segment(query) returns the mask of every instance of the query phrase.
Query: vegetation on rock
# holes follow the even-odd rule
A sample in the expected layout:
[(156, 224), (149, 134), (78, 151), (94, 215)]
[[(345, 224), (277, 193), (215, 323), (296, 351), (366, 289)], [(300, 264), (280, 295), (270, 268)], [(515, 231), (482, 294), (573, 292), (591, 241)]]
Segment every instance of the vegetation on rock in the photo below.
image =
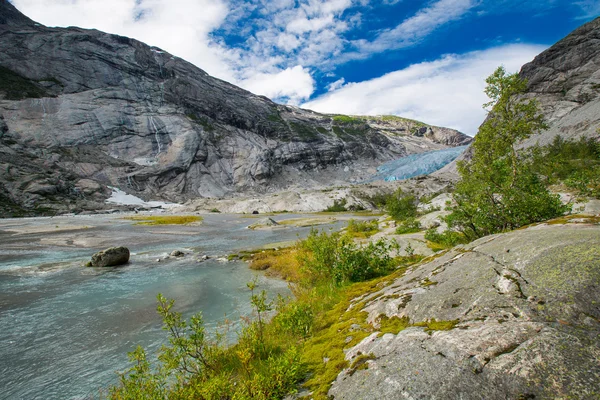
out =
[(526, 91), (526, 82), (519, 78), (517, 74), (507, 74), (503, 67), (499, 67), (486, 81), (488, 85), (485, 91), (491, 101), (484, 106), (493, 106), (487, 119), (481, 126), (473, 144), (473, 156), (471, 160), (459, 162), (458, 167), (461, 179), (457, 184), (453, 196), (455, 203), (452, 214), (448, 218), (449, 225), (471, 240), (494, 233), (511, 230), (532, 223), (545, 220), (562, 214), (569, 209), (561, 203), (558, 195), (551, 194), (542, 180), (533, 170), (531, 159), (517, 153), (516, 147), (519, 142), (547, 127), (534, 100), (525, 101), (519, 96)]

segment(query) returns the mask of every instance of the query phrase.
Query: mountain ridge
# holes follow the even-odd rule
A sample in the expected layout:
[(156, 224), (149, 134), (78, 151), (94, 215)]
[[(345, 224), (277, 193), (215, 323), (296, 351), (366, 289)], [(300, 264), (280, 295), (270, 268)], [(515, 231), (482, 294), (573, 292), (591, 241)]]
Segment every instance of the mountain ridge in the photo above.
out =
[[(61, 196), (87, 208), (98, 208), (107, 196), (107, 186), (115, 186), (142, 197), (178, 201), (201, 197), (226, 197), (238, 194), (263, 193), (298, 187), (309, 188), (352, 183), (367, 175), (384, 162), (410, 154), (467, 144), (472, 139), (454, 130), (432, 126), (398, 117), (356, 117), (321, 114), (291, 106), (280, 105), (213, 77), (186, 61), (136, 40), (98, 31), (78, 28), (47, 28), (23, 16), (6, 0), (0, 0), (4, 24), (0, 24), (0, 72), (15, 82), (20, 91), (0, 86), (0, 115), (3, 119), (1, 140), (6, 145), (2, 153), (26, 151), (41, 164), (51, 164), (54, 171), (67, 170), (72, 176), (61, 173), (50, 180), (18, 172), (20, 167), (0, 159), (1, 163), (12, 170), (14, 181), (2, 180), (4, 196), (26, 208), (41, 204), (59, 209)], [(59, 201), (47, 201), (45, 194), (36, 189), (41, 184)], [(67, 182), (64, 189), (54, 184), (57, 179)]]

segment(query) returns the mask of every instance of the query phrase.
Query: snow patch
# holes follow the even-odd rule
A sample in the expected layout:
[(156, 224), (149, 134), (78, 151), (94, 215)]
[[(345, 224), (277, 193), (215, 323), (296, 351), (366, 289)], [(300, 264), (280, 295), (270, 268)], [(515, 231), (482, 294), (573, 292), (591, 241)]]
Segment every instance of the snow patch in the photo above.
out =
[(127, 205), (138, 206), (148, 208), (157, 208), (170, 209), (174, 208), (181, 207), (181, 205), (176, 203), (171, 203), (156, 201), (151, 201), (147, 202), (133, 195), (128, 194), (125, 192), (117, 188), (108, 186), (112, 191), (111, 197), (104, 202), (120, 205)]

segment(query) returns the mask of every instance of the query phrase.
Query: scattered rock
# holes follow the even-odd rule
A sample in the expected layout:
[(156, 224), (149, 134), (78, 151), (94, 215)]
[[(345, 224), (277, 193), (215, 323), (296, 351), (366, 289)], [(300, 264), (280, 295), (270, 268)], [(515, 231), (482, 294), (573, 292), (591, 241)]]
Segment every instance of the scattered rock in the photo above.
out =
[(112, 247), (94, 254), (90, 262), (86, 264), (86, 266), (97, 267), (106, 267), (122, 265), (128, 263), (130, 255), (129, 249), (121, 246), (122, 247)]
[(185, 255), (185, 253), (179, 250), (175, 250), (170, 253), (170, 256), (175, 257), (184, 257)]

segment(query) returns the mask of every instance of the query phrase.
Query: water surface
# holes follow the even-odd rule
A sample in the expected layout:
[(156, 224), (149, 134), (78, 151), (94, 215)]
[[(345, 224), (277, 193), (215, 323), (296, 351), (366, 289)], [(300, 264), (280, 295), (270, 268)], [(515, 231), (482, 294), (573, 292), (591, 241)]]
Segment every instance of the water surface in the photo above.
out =
[[(176, 300), (176, 308), (187, 316), (202, 311), (208, 329), (212, 329), (226, 318), (235, 321), (251, 312), (248, 302), (249, 294), (246, 284), (255, 274), (242, 262), (221, 262), (216, 259), (231, 253), (306, 236), (310, 228), (287, 228), (271, 230), (250, 230), (245, 227), (255, 220), (237, 215), (210, 214), (200, 225), (180, 226), (139, 226), (118, 216), (81, 216), (0, 220), (0, 399), (77, 399), (98, 397), (100, 390), (118, 381), (115, 371), (122, 371), (128, 367), (127, 354), (139, 344), (151, 351), (156, 351), (166, 339), (156, 308), (156, 296), (158, 292)], [(124, 267), (104, 269), (80, 267), (97, 250), (116, 245), (128, 246), (132, 253), (130, 264)], [(287, 293), (286, 283), (260, 276), (260, 285), (272, 294)], [(165, 257), (174, 249), (186, 251), (186, 257), (179, 259)], [(321, 228), (339, 229), (344, 223), (336, 222)], [(282, 215), (272, 217), (277, 220), (292, 218), (298, 215)], [(199, 262), (200, 255), (210, 255), (209, 261)]]

